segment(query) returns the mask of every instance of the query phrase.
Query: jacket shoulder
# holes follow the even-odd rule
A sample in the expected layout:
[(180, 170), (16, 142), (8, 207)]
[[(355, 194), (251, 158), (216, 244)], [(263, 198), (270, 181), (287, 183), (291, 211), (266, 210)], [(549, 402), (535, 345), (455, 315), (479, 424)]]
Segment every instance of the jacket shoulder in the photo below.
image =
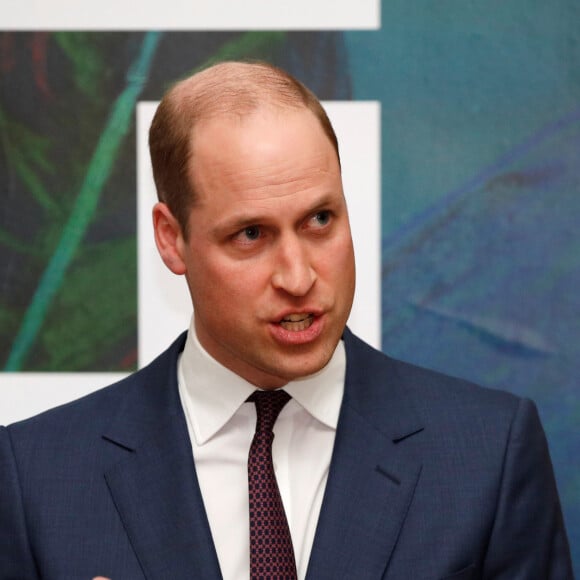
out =
[(459, 415), (467, 420), (474, 415), (480, 417), (505, 413), (506, 419), (515, 413), (522, 400), (518, 396), (503, 390), (482, 386), (463, 378), (451, 376), (436, 370), (425, 368), (406, 361), (395, 359), (382, 352), (375, 349), (350, 332), (344, 336), (347, 355), (347, 382), (357, 386), (350, 390), (353, 396), (357, 390), (362, 397), (385, 401), (390, 406), (396, 398), (398, 406), (402, 400), (427, 419), (431, 416)]

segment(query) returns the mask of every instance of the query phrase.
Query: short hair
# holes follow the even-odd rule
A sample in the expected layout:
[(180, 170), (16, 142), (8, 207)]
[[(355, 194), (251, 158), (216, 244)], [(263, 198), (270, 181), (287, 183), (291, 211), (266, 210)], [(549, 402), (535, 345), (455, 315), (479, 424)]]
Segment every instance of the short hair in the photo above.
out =
[(189, 170), (191, 160), (192, 138), (195, 127), (199, 122), (223, 115), (248, 115), (264, 105), (290, 109), (308, 109), (314, 114), (336, 152), (340, 164), (338, 142), (332, 125), (318, 98), (303, 84), (284, 70), (265, 62), (222, 62), (201, 71), (175, 84), (164, 96), (155, 114), (149, 133), (149, 147), (158, 199), (166, 203), (178, 222), (185, 237), (189, 235), (188, 220), (189, 212), (197, 197)]

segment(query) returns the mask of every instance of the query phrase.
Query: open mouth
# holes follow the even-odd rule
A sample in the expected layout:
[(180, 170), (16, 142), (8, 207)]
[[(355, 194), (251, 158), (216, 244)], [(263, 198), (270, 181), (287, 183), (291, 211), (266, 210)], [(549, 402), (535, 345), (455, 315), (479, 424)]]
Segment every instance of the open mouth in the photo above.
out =
[(304, 330), (310, 327), (314, 319), (314, 315), (306, 313), (301, 313), (297, 314), (292, 314), (285, 317), (280, 321), (280, 325), (286, 330), (296, 332)]

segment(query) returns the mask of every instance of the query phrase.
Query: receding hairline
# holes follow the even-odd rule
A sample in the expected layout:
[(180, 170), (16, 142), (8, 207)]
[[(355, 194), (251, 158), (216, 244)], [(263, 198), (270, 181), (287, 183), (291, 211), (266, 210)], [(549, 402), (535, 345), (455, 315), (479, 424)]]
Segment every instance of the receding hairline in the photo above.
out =
[(299, 81), (281, 69), (270, 64), (258, 62), (232, 62), (228, 61), (211, 66), (191, 76), (176, 83), (165, 96), (166, 103), (179, 115), (185, 115), (191, 122), (230, 114), (244, 116), (253, 112), (258, 108), (267, 107), (286, 109), (310, 108), (315, 102), (324, 111), (316, 96)]
[(178, 219), (183, 229), (187, 230), (186, 209), (195, 203), (196, 193), (188, 171), (192, 153), (191, 147), (197, 127), (216, 118), (236, 117), (243, 119), (262, 109), (289, 111), (309, 110), (316, 118), (336, 153), (340, 165), (338, 144), (334, 130), (325, 110), (316, 95), (302, 83), (284, 70), (265, 62), (245, 62), (227, 61), (210, 66), (175, 84), (164, 96), (156, 112), (149, 133), (149, 142), (155, 182), (159, 200), (167, 203)]

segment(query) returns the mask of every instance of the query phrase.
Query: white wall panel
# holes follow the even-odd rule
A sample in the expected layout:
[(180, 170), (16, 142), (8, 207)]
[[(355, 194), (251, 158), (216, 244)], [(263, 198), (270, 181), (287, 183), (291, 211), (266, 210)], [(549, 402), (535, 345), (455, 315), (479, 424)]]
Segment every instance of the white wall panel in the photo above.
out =
[[(380, 103), (374, 102), (324, 102), (339, 141), (345, 194), (347, 199), (354, 241), (357, 270), (357, 289), (349, 326), (372, 345), (380, 347), (381, 318), (380, 301)], [(148, 362), (181, 331), (187, 328), (192, 309), (184, 278), (173, 274), (167, 270), (156, 251), (152, 230), (151, 209), (156, 199), (147, 146), (147, 133), (156, 107), (156, 103), (139, 103), (137, 116), (138, 164), (139, 313), (139, 361), (141, 366)]]
[(78, 0), (2, 0), (0, 29), (83, 30), (243, 30), (275, 29), (288, 30), (376, 29), (380, 27), (380, 0), (291, 0), (233, 0), (165, 0), (161, 1), (141, 0), (101, 0), (97, 2)]

